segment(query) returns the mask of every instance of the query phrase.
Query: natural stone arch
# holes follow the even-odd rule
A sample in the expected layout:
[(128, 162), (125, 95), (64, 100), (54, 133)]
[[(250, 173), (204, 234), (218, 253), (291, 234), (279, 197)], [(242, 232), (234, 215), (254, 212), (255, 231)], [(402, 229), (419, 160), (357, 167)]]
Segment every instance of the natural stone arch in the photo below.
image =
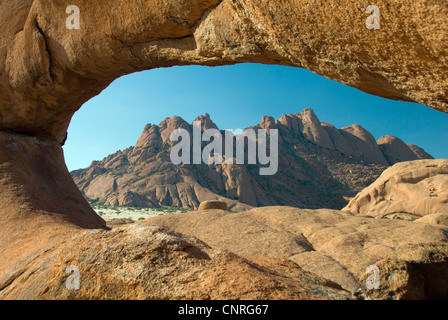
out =
[[(116, 0), (102, 1), (28, 0), (14, 1), (0, 0), (1, 39), (0, 48), (0, 117), (1, 143), (0, 167), (3, 177), (0, 190), (5, 202), (2, 218), (6, 224), (19, 219), (34, 219), (34, 213), (50, 213), (49, 220), (60, 219), (84, 227), (100, 227), (105, 223), (90, 208), (72, 182), (63, 161), (61, 144), (64, 140), (71, 117), (87, 100), (98, 94), (119, 76), (147, 69), (193, 64), (213, 66), (247, 62), (287, 65), (304, 68), (372, 94), (392, 99), (422, 103), (441, 111), (448, 112), (448, 44), (444, 38), (448, 32), (448, 3), (444, 0), (427, 0), (418, 2), (378, 0), (376, 4), (381, 10), (381, 26), (379, 30), (368, 30), (365, 24), (368, 15), (365, 11), (371, 2), (355, 0), (326, 1), (314, 0), (285, 0), (280, 3), (267, 0)], [(81, 11), (80, 30), (65, 28), (66, 7), (70, 5), (77, 5)]]

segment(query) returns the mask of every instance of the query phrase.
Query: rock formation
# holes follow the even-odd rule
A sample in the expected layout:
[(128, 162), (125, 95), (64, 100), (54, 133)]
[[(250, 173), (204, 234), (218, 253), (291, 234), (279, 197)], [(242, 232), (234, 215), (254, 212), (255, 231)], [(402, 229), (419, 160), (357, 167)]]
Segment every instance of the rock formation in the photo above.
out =
[[(354, 294), (359, 290), (365, 293), (366, 297), (382, 299), (421, 299), (430, 298), (445, 299), (448, 286), (448, 255), (446, 243), (448, 239), (448, 228), (409, 220), (374, 219), (334, 210), (308, 210), (286, 207), (265, 207), (239, 213), (223, 213), (219, 210), (203, 212), (194, 212), (150, 218), (145, 223), (167, 227), (181, 233), (195, 236), (215, 248), (221, 248), (245, 256), (257, 256), (288, 259), (294, 262), (304, 270), (336, 283), (346, 290)], [(366, 289), (366, 268), (371, 265), (379, 267), (381, 291)], [(418, 280), (418, 287), (414, 284)]]
[[(292, 269), (268, 260), (261, 260), (258, 264), (230, 255), (208, 254), (216, 259), (206, 260), (205, 246), (185, 244), (181, 236), (170, 236), (169, 232), (148, 228), (137, 231), (129, 227), (108, 233), (104, 230), (86, 231), (81, 228), (101, 228), (105, 223), (90, 208), (71, 180), (64, 164), (61, 148), (72, 116), (85, 102), (102, 91), (117, 77), (137, 71), (169, 66), (197, 64), (213, 66), (246, 62), (287, 65), (304, 68), (370, 93), (388, 98), (421, 103), (447, 113), (447, 42), (443, 40), (448, 32), (448, 3), (444, 0), (400, 1), (381, 1), (381, 26), (379, 30), (366, 29), (366, 3), (355, 0), (330, 1), (286, 0), (281, 5), (267, 0), (188, 0), (76, 1), (80, 11), (80, 29), (66, 28), (66, 1), (0, 0), (1, 39), (0, 44), (0, 169), (2, 174), (0, 183), (1, 207), (0, 256), (8, 258), (0, 261), (0, 296), (4, 298), (66, 298), (68, 293), (59, 291), (63, 281), (60, 276), (68, 263), (79, 263), (87, 284), (94, 283), (96, 290), (79, 291), (75, 298), (127, 298), (126, 291), (134, 297), (155, 297), (147, 289), (147, 274), (134, 272), (164, 262), (167, 268), (156, 269), (169, 274), (175, 268), (185, 268), (198, 276), (210, 275), (210, 280), (202, 292), (196, 294), (194, 278), (185, 280), (182, 290), (175, 290), (180, 283), (154, 280), (157, 297), (218, 298), (226, 297), (269, 298), (342, 298), (346, 296), (331, 283), (306, 275), (299, 280), (302, 271), (297, 269), (290, 279), (283, 276)], [(127, 238), (120, 238), (122, 251), (113, 251), (120, 234), (128, 234)], [(235, 270), (246, 270), (248, 277), (241, 280), (235, 276)], [(185, 267), (179, 262), (189, 254), (196, 255)], [(146, 247), (134, 245), (154, 238)], [(56, 286), (47, 285), (50, 278)], [(236, 280), (233, 289), (227, 286)], [(136, 198), (131, 192), (125, 197)], [(326, 293), (319, 291), (324, 285)]]
[[(412, 145), (408, 145), (398, 138), (393, 136), (388, 135), (380, 138), (377, 143), (384, 156), (390, 165), (392, 165), (398, 162), (401, 162), (400, 159), (408, 159), (408, 161), (421, 159), (425, 159), (425, 158), (420, 158), (419, 155), (424, 155), (424, 151), (421, 152), (419, 147)], [(430, 155), (427, 159), (433, 158)]]
[(430, 159), (433, 157), (424, 151), (424, 150), (417, 146), (412, 144), (407, 144), (408, 147), (416, 154), (419, 159)]
[[(371, 299), (399, 299), (414, 300), (429, 299), (446, 300), (448, 287), (448, 245), (440, 243), (435, 244), (431, 243), (424, 243), (420, 244), (409, 244), (399, 246), (396, 250), (394, 258), (383, 259), (376, 264), (380, 271), (380, 283), (387, 284), (377, 290), (373, 289), (366, 291), (367, 296)], [(367, 281), (367, 274), (360, 279), (364, 282)]]
[[(245, 258), (224, 250), (210, 248), (208, 245), (190, 236), (184, 236), (166, 229), (141, 223), (137, 223), (109, 230), (84, 231), (66, 230), (67, 234), (42, 242), (42, 238), (34, 245), (32, 253), (28, 251), (27, 259), (15, 262), (15, 268), (2, 269), (0, 275), (0, 298), (5, 299), (175, 299), (233, 299), (237, 297), (244, 299), (348, 299), (350, 294), (335, 283), (312, 274), (301, 269), (291, 261), (258, 257)], [(79, 289), (69, 290), (66, 285), (69, 276), (66, 272), (68, 266), (75, 266), (79, 269), (80, 281)]]
[(217, 209), (227, 211), (228, 207), (226, 203), (221, 201), (211, 200), (209, 201), (205, 201), (200, 204), (198, 209), (199, 211), (204, 210), (208, 210)]
[(367, 215), (377, 217), (386, 217), (390, 216), (395, 217), (418, 218), (427, 215), (443, 213), (448, 213), (448, 159), (440, 159), (438, 160), (420, 160), (416, 161), (399, 163), (388, 169), (371, 185), (358, 194), (343, 210), (357, 214)]
[[(142, 133), (135, 146), (108, 156), (101, 161), (94, 161), (90, 167), (72, 172), (75, 181), (86, 197), (92, 200), (109, 205), (121, 205), (147, 207), (174, 206), (196, 210), (201, 202), (207, 200), (221, 200), (227, 202), (231, 211), (241, 211), (255, 206), (278, 205), (286, 205), (310, 208), (327, 208), (340, 209), (348, 203), (343, 197), (352, 197), (375, 180), (386, 167), (397, 162), (418, 159), (426, 154), (422, 150), (418, 155), (402, 141), (398, 152), (392, 155), (395, 145), (383, 138), (377, 143), (371, 134), (359, 125), (338, 129), (328, 124), (322, 124), (311, 108), (296, 114), (284, 115), (276, 121), (272, 117), (264, 116), (259, 124), (249, 128), (256, 129), (279, 129), (279, 171), (273, 176), (260, 176), (256, 166), (232, 165), (172, 165), (170, 158), (170, 148), (175, 144), (168, 138), (177, 127), (192, 133), (192, 126), (179, 117), (167, 118), (158, 125), (147, 125)], [(202, 130), (218, 128), (207, 113), (194, 119), (202, 122)], [(394, 141), (401, 141), (397, 137), (387, 136)]]
[(448, 226), (448, 212), (443, 212), (445, 213), (440, 213), (430, 214), (426, 215), (421, 218), (416, 219), (415, 221), (425, 223), (434, 224), (439, 225)]
[(341, 133), (343, 137), (347, 140), (347, 144), (353, 149), (354, 154), (359, 154), (364, 155), (366, 161), (371, 162), (378, 163), (384, 165), (388, 165), (388, 163), (384, 157), (375, 140), (372, 134), (360, 126), (355, 124), (341, 129)]
[(80, 29), (67, 29), (66, 3), (24, 0), (12, 1), (0, 1), (1, 35), (0, 56), (0, 129), (60, 143), (64, 141), (71, 117), (87, 100), (98, 94), (119, 76), (142, 70), (177, 65), (199, 64), (213, 66), (246, 62), (277, 64), (301, 67), (373, 94), (393, 99), (422, 103), (447, 113), (447, 68), (446, 43), (443, 39), (448, 27), (444, 22), (448, 12), (448, 6), (444, 0), (428, 0), (411, 4), (406, 1), (387, 2), (380, 8), (382, 24), (380, 30), (369, 30), (366, 26), (366, 4), (353, 0), (337, 2), (303, 0), (299, 3), (289, 0), (280, 6), (266, 0), (207, 0), (157, 1), (151, 2), (131, 1), (124, 5), (117, 1), (105, 3), (77, 2), (80, 13)]

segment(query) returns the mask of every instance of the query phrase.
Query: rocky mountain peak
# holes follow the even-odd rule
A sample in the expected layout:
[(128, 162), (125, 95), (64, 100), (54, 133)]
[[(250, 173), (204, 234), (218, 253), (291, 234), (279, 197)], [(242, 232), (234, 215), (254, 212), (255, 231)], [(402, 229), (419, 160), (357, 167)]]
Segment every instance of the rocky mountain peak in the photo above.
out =
[(149, 124), (147, 124), (144, 129), (137, 142), (135, 146), (135, 148), (141, 148), (154, 143), (155, 137), (158, 137), (158, 126)]
[(413, 144), (407, 144), (408, 147), (416, 154), (419, 159), (435, 159), (423, 149)]
[(407, 145), (400, 139), (394, 136), (388, 135), (380, 137), (377, 143), (379, 147), (386, 159), (391, 165), (401, 161), (398, 159), (406, 158), (412, 160), (418, 160), (419, 156)]
[(334, 145), (328, 133), (322, 126), (320, 121), (314, 112), (314, 110), (310, 108), (305, 108), (298, 116), (302, 123), (302, 133), (306, 139), (328, 149), (334, 149)]
[(259, 126), (261, 129), (265, 129), (268, 133), (270, 129), (277, 129), (277, 125), (275, 119), (271, 116), (263, 116), (259, 124)]
[(387, 166), (390, 164), (385, 158), (378, 146), (375, 139), (371, 133), (358, 124), (354, 124), (341, 129), (341, 133), (346, 140), (353, 151), (355, 155), (359, 155), (363, 157), (365, 161), (371, 163), (375, 163)]
[(282, 133), (287, 135), (291, 138), (296, 138), (300, 136), (301, 136), (301, 132), (303, 127), (301, 120), (298, 116), (298, 114), (283, 114), (276, 122), (277, 126), (282, 129)]
[(172, 116), (174, 117), (167, 118), (159, 124), (160, 135), (163, 142), (164, 143), (169, 143), (170, 141), (170, 136), (172, 132), (176, 129), (185, 129), (189, 131), (190, 131), (190, 126), (185, 120), (178, 116)]
[(348, 126), (341, 129), (342, 130), (349, 133), (367, 143), (372, 144), (376, 144), (376, 141), (372, 134), (360, 125), (358, 124), (355, 124)]
[(202, 130), (204, 131), (210, 129), (218, 129), (217, 125), (212, 121), (209, 114), (208, 113), (204, 113), (206, 114), (197, 117), (194, 121), (200, 121), (202, 125)]
[[(430, 157), (421, 148), (409, 146), (397, 138), (386, 135), (377, 142), (367, 130), (358, 125), (353, 125), (339, 130), (328, 123), (321, 123), (312, 109), (306, 109), (300, 113), (284, 115), (276, 121), (271, 116), (264, 116), (254, 128), (279, 129), (279, 170), (276, 175), (262, 178), (250, 166), (238, 165), (210, 166), (206, 164), (177, 166), (170, 162), (170, 150), (174, 143), (168, 140), (174, 129), (182, 128), (191, 132), (192, 126), (180, 117), (167, 118), (158, 125), (147, 124), (135, 147), (130, 148), (109, 156), (86, 169), (78, 170), (72, 174), (79, 187), (87, 197), (108, 204), (147, 206), (177, 206), (187, 208), (197, 208), (201, 201), (223, 199), (230, 204), (230, 208), (246, 208), (250, 206), (287, 205), (311, 208), (315, 207), (342, 208), (346, 203), (344, 197), (354, 195), (376, 179), (385, 168), (396, 162)], [(194, 119), (202, 122), (202, 129), (219, 129), (207, 113)]]
[(306, 118), (315, 119), (312, 121), (316, 121), (320, 122), (315, 113), (313, 109), (311, 108), (305, 108), (298, 114), (300, 118)]

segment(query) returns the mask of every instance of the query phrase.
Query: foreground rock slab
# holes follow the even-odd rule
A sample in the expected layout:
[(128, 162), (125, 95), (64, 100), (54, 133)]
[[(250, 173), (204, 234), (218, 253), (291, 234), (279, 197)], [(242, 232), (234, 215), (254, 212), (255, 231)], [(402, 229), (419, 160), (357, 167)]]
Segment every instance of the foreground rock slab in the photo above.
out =
[[(383, 285), (377, 290), (366, 290), (366, 296), (372, 299), (379, 299), (383, 300), (388, 299), (433, 299), (446, 300), (448, 296), (448, 244), (437, 243), (439, 244), (410, 244), (401, 246), (397, 248), (395, 258), (381, 260), (376, 264), (380, 270), (380, 281)], [(367, 281), (366, 274), (360, 280)]]
[[(443, 250), (439, 253), (438, 246), (448, 243), (448, 227), (403, 220), (381, 219), (353, 215), (345, 212), (325, 209), (315, 210), (307, 210), (288, 207), (263, 207), (239, 213), (223, 213), (219, 210), (203, 212), (193, 212), (149, 218), (146, 223), (168, 227), (179, 232), (197, 237), (213, 247), (225, 249), (241, 255), (289, 259), (304, 269), (318, 276), (335, 282), (354, 294), (359, 290), (366, 290), (366, 268), (372, 265), (377, 265), (384, 277), (391, 270), (382, 262), (386, 259), (398, 259), (401, 264), (411, 263), (416, 253), (409, 249), (407, 256), (403, 254), (403, 247), (421, 248), (419, 255), (431, 256), (436, 254), (439, 258), (434, 263), (444, 265), (439, 269), (430, 259), (426, 259), (427, 268), (434, 268), (440, 270), (432, 276), (426, 271), (421, 284), (427, 287), (417, 295), (413, 295), (391, 278), (386, 281), (382, 278), (381, 285), (385, 290), (393, 293), (389, 296), (377, 293), (371, 296), (378, 298), (416, 298), (421, 299), (440, 296), (439, 292), (448, 288), (445, 284), (436, 285), (438, 276), (448, 278), (448, 257)], [(416, 276), (423, 277), (417, 273), (405, 273), (412, 282)], [(397, 293), (395, 287), (400, 289)]]
[[(214, 249), (197, 239), (144, 223), (136, 223), (110, 230), (74, 231), (74, 236), (65, 238), (61, 244), (53, 244), (35, 256), (7, 279), (0, 279), (0, 298), (5, 299), (245, 299), (348, 299), (351, 295), (334, 283), (305, 271), (292, 262), (285, 259), (273, 259), (261, 257), (249, 257), (245, 258), (224, 250)], [(67, 266), (75, 266), (79, 269), (80, 285), (79, 289), (68, 290), (66, 283), (69, 276), (66, 272)]]
[[(448, 255), (445, 247), (448, 242), (448, 227), (414, 221), (372, 218), (329, 209), (307, 210), (289, 207), (264, 207), (238, 213), (226, 212), (222, 210), (208, 210), (160, 216), (136, 223), (117, 226), (110, 230), (86, 230), (72, 226), (56, 228), (51, 224), (33, 231), (33, 237), (25, 231), (25, 239), (16, 239), (22, 246), (2, 246), (2, 255), (10, 258), (0, 261), (0, 299), (7, 299), (333, 299), (413, 299), (442, 298), (448, 290), (448, 283), (441, 279), (448, 279)], [(81, 285), (79, 290), (69, 290), (65, 284), (70, 275), (65, 272), (69, 266), (76, 266), (80, 273)], [(380, 289), (371, 291), (366, 286), (368, 275), (366, 268), (375, 265), (379, 270)]]
[(207, 201), (201, 202), (198, 209), (199, 211), (206, 210), (214, 209), (218, 209), (226, 211), (228, 210), (226, 202), (214, 200), (209, 200)]

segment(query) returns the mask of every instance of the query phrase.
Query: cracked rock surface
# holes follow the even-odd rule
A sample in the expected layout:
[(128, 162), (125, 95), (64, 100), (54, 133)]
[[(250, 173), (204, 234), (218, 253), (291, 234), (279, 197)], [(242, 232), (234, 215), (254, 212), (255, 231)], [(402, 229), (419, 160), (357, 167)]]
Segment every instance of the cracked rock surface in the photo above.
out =
[[(294, 262), (304, 270), (336, 283), (349, 292), (355, 293), (358, 288), (366, 289), (366, 268), (371, 265), (377, 265), (383, 273), (390, 272), (390, 268), (386, 268), (382, 261), (386, 259), (397, 259), (402, 265), (414, 260), (409, 257), (417, 255), (430, 257), (438, 253), (437, 263), (441, 266), (439, 272), (433, 276), (428, 272), (421, 283), (431, 283), (432, 289), (428, 289), (426, 294), (420, 289), (418, 298), (422, 299), (430, 297), (447, 298), (439, 293), (448, 290), (448, 286), (444, 284), (439, 287), (435, 285), (437, 277), (448, 276), (448, 257), (440, 247), (445, 247), (448, 240), (448, 227), (404, 220), (378, 219), (370, 217), (356, 216), (345, 212), (326, 209), (310, 210), (287, 207), (262, 207), (239, 213), (224, 213), (219, 210), (210, 210), (149, 218), (146, 223), (168, 227), (178, 232), (194, 236), (214, 247), (226, 249), (241, 255), (257, 256), (287, 259)], [(418, 297), (403, 289), (395, 290), (401, 285), (392, 279), (383, 281), (382, 285), (385, 292), (393, 292), (392, 298)], [(426, 268), (432, 268), (433, 261), (429, 258), (424, 261), (420, 259), (419, 263), (427, 264)], [(387, 294), (371, 292), (375, 298), (387, 298)], [(401, 253), (404, 246), (408, 247), (408, 256)], [(412, 281), (418, 274), (404, 275)], [(420, 252), (411, 251), (413, 247), (420, 248)]]

